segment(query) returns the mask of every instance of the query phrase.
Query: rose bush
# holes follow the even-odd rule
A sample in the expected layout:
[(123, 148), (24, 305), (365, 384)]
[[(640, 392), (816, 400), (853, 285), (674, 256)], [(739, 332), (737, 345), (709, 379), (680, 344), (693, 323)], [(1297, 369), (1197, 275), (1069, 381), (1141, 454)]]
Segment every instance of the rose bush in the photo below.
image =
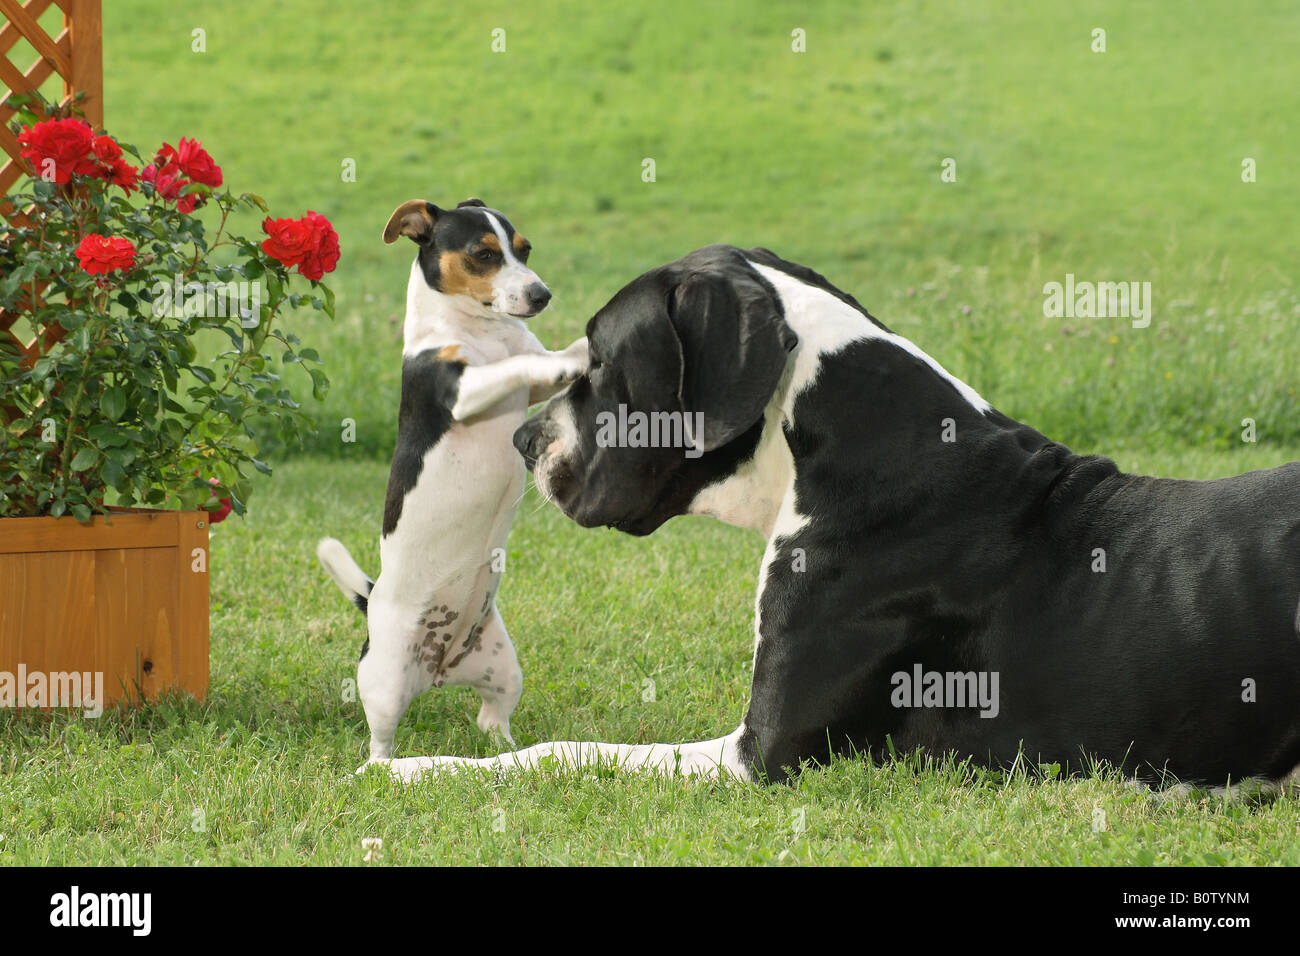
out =
[[(317, 354), (283, 327), (288, 311), (307, 306), (333, 314), (333, 294), (319, 280), (338, 265), (338, 236), (326, 218), (312, 211), (297, 219), (271, 219), (266, 202), (256, 194), (222, 191), (223, 171), (197, 140), (183, 136), (175, 146), (165, 142), (146, 163), (136, 148), (95, 132), (79, 118), (58, 115), (39, 121), (24, 98), (9, 98), (19, 109), (13, 126), (32, 177), (3, 201), (24, 212), (0, 234), (0, 310), (18, 319), (10, 333), (0, 332), (0, 517), (70, 513), (83, 521), (115, 504), (209, 509), (215, 521), (231, 510), (242, 515), (250, 487), (250, 470), (271, 471), (259, 457), (257, 434), (293, 446), (312, 425), (281, 372), (296, 365), (306, 370), (313, 394), (320, 399), (329, 385)], [(264, 242), (230, 231), (239, 211), (263, 214)], [(291, 289), (294, 268), (311, 284), (303, 293)], [(36, 340), (37, 355), (23, 356), (17, 338)]]

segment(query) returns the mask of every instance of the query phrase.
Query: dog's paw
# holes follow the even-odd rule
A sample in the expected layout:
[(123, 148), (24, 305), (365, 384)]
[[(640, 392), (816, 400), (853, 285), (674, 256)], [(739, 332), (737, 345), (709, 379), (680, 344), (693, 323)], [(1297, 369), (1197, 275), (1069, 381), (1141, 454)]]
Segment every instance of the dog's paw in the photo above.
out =
[(576, 341), (564, 350), (558, 354), (560, 361), (553, 384), (560, 384), (573, 381), (587, 371), (589, 364), (588, 343), (585, 337)]
[(560, 353), (563, 355), (586, 363), (589, 359), (589, 346), (586, 336), (576, 340)]
[(509, 745), (511, 749), (516, 749), (516, 744), (511, 734), (509, 716), (501, 716), (497, 708), (485, 700), (480, 709), (476, 722), (479, 729), (495, 742), (503, 741)]
[(551, 377), (550, 385), (560, 385), (570, 383), (579, 378), (587, 369), (586, 362), (565, 362), (557, 367)]

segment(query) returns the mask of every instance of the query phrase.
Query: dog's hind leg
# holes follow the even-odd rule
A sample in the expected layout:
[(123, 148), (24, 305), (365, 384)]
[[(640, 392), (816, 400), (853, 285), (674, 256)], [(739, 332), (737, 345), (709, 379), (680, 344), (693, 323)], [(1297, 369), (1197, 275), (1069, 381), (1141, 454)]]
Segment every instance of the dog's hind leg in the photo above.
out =
[(510, 718), (522, 694), (523, 679), (514, 648), (497, 609), (494, 604), (483, 624), (472, 631), (467, 644), (459, 654), (460, 660), (446, 667), (444, 684), (473, 686), (483, 701), (476, 720), (479, 729), (491, 735), (499, 735), (513, 747), (514, 743), (510, 729)]
[(391, 756), (396, 729), (414, 697), (432, 683), (432, 676), (424, 674), (419, 642), (423, 633), (414, 622), (404, 626), (396, 622), (388, 609), (377, 609), (372, 602), (369, 619), (370, 631), (366, 652), (358, 664), (357, 687), (371, 733), (369, 762), (387, 759)]

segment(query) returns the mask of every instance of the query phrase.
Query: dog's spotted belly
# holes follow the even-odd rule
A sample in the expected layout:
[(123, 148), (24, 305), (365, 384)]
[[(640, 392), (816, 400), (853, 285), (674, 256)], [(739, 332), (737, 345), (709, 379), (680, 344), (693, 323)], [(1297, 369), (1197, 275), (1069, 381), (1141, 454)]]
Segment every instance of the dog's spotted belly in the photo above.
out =
[[(491, 615), (492, 605), (499, 582), (499, 574), (494, 573), (487, 588), (473, 593), (479, 600), (469, 600), (465, 605), (470, 611), (459, 611), (446, 604), (437, 604), (430, 607), (418, 621), (409, 648), (411, 664), (417, 671), (417, 681), (421, 688), (440, 687), (456, 676), (457, 671), (472, 658), (486, 654), (483, 635)], [(499, 643), (495, 650), (500, 653)]]

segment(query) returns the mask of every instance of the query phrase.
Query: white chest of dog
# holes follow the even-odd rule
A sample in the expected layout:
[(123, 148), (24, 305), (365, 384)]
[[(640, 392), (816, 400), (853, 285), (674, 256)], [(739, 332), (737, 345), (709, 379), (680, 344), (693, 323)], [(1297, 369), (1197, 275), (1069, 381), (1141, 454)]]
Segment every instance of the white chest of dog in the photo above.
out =
[(414, 696), (446, 684), (474, 686), (482, 698), (477, 725), (512, 742), (509, 721), (522, 692), (522, 676), (514, 649), (495, 604), (510, 526), (524, 491), (526, 471), (511, 439), (532, 404), (544, 400), (587, 368), (585, 338), (561, 352), (547, 352), (522, 321), (546, 308), (551, 293), (526, 263), (531, 247), (502, 214), (471, 199), (448, 211), (414, 199), (397, 208), (383, 233), (386, 243), (407, 235), (420, 246), (408, 288), (398, 435), (387, 492), (381, 541), (381, 575), (373, 582), (337, 539), (324, 538), (316, 549), (320, 561), (345, 594), (366, 614), (369, 634), (358, 667), (358, 689), (371, 731), (370, 761), (390, 758), (395, 730)]

